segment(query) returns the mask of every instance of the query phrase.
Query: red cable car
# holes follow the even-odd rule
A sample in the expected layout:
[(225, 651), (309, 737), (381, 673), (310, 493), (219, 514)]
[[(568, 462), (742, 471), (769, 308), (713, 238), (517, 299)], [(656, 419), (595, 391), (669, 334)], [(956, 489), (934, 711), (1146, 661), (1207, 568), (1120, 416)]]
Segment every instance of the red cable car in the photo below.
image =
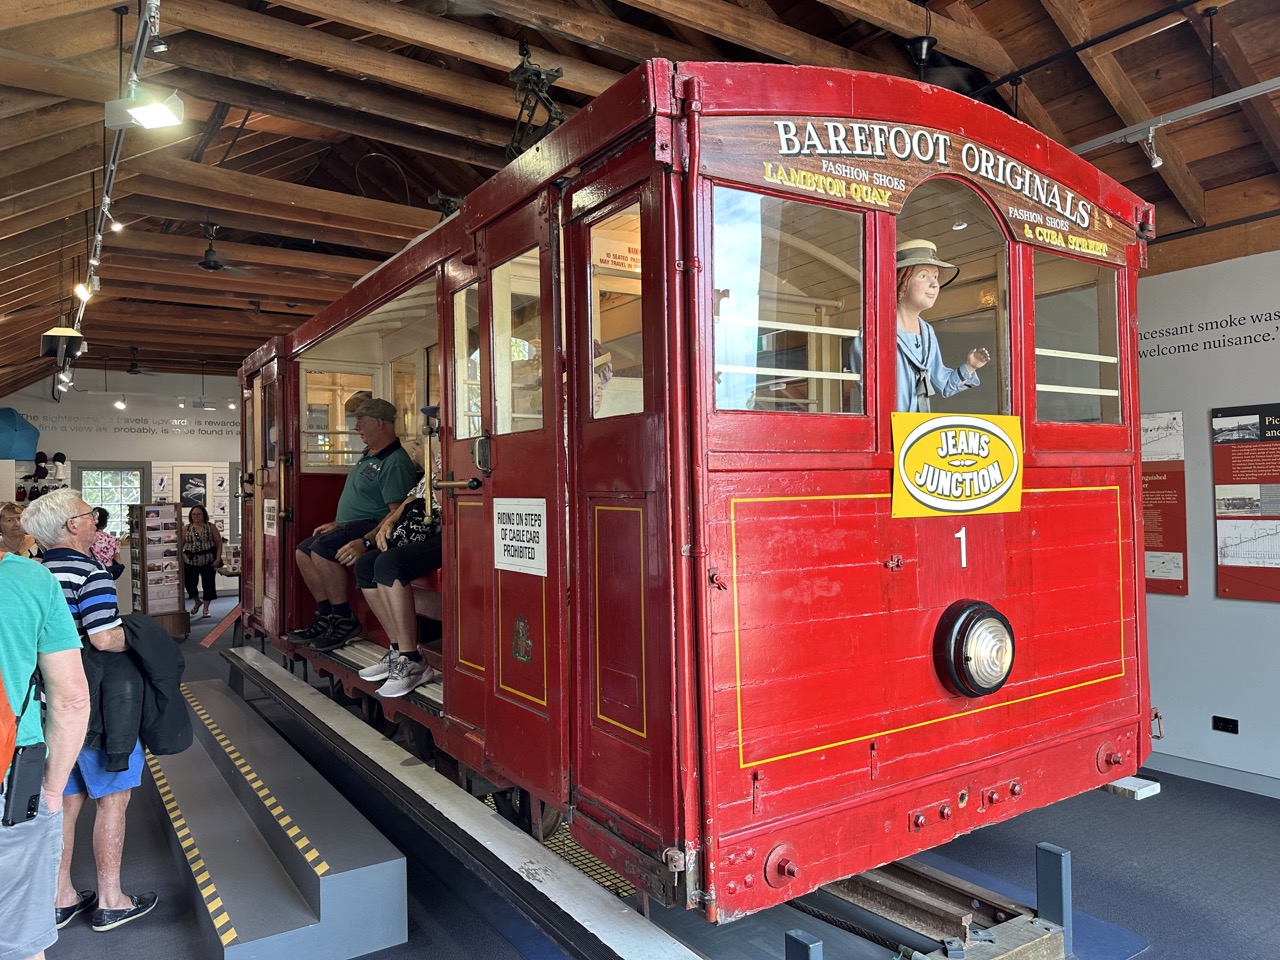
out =
[[(574, 838), (649, 895), (726, 921), (1135, 772), (1150, 748), (1139, 524), (1136, 286), (1153, 209), (1065, 148), (1010, 117), (951, 92), (898, 78), (812, 67), (650, 61), (468, 196), (459, 210), (290, 336), (268, 344), (244, 364), (246, 499), (245, 628), (368, 697), (352, 660), (290, 644), (281, 634), (311, 615), (291, 549), (332, 514), (343, 479), (343, 409), (365, 389), (412, 411), (429, 396), (440, 401), (444, 566), (438, 578), (443, 679), (383, 708), (430, 738), (438, 763), (476, 791), (505, 790), (565, 814)], [(918, 331), (961, 383), (902, 387), (911, 332), (895, 336), (896, 266), (914, 250), (945, 281)], [(396, 380), (397, 349), (417, 349), (418, 381)], [(979, 369), (963, 366), (973, 349), (990, 359)]]

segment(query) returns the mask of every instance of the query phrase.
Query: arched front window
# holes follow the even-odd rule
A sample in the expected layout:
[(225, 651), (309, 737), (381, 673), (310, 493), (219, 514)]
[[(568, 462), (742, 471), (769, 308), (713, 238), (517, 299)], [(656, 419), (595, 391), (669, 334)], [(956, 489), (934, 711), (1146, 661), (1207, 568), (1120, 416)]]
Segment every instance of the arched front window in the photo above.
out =
[[(938, 259), (959, 269), (954, 281), (946, 283), (955, 270), (939, 267), (940, 280), (945, 283), (933, 306), (919, 315), (935, 337), (942, 369), (958, 372), (961, 386), (953, 393), (955, 378), (943, 389), (938, 366), (933, 369), (933, 392), (927, 397), (930, 412), (1000, 415), (1011, 413), (1010, 375), (1009, 254), (1006, 234), (985, 202), (969, 187), (951, 179), (937, 178), (921, 184), (907, 199), (897, 219), (897, 244), (922, 240), (935, 244)], [(914, 375), (920, 365), (901, 356), (915, 345), (899, 339), (898, 399), (912, 391), (901, 383), (903, 375)], [(973, 350), (985, 351), (990, 360), (974, 372), (967, 365)]]

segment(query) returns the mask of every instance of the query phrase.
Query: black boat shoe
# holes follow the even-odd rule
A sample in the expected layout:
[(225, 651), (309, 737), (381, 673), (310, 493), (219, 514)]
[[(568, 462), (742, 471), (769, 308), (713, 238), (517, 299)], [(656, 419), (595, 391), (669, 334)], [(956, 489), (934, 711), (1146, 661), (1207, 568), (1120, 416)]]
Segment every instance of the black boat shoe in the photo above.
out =
[(154, 891), (142, 894), (130, 896), (132, 906), (127, 908), (113, 909), (95, 909), (92, 916), (92, 929), (96, 932), (106, 932), (140, 917), (151, 911), (156, 905), (158, 898)]
[(65, 907), (55, 907), (55, 920), (56, 928), (60, 930), (67, 926), (74, 918), (84, 912), (95, 908), (97, 904), (97, 895), (94, 890), (78, 891), (78, 899), (73, 905)]

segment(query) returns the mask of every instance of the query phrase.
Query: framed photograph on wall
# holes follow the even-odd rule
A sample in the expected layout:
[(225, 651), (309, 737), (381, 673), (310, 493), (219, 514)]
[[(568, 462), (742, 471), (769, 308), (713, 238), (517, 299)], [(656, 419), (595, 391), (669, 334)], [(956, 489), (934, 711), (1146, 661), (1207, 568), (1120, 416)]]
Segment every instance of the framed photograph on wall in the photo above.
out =
[(185, 508), (196, 506), (207, 508), (208, 488), (208, 474), (203, 472), (180, 472), (179, 477), (180, 504)]

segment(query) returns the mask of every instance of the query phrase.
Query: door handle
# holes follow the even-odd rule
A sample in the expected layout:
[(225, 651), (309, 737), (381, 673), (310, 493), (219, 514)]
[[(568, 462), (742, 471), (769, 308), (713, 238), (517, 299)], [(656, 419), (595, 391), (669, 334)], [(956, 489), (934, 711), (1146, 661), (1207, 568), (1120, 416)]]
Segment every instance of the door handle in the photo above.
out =
[(482, 485), (482, 479), (474, 477), (463, 480), (443, 480), (433, 477), (430, 483), (432, 490), (457, 489), (463, 489), (474, 490), (479, 489)]
[(491, 436), (488, 430), (484, 430), (481, 436), (472, 440), (470, 454), (472, 463), (487, 476), (491, 473)]

